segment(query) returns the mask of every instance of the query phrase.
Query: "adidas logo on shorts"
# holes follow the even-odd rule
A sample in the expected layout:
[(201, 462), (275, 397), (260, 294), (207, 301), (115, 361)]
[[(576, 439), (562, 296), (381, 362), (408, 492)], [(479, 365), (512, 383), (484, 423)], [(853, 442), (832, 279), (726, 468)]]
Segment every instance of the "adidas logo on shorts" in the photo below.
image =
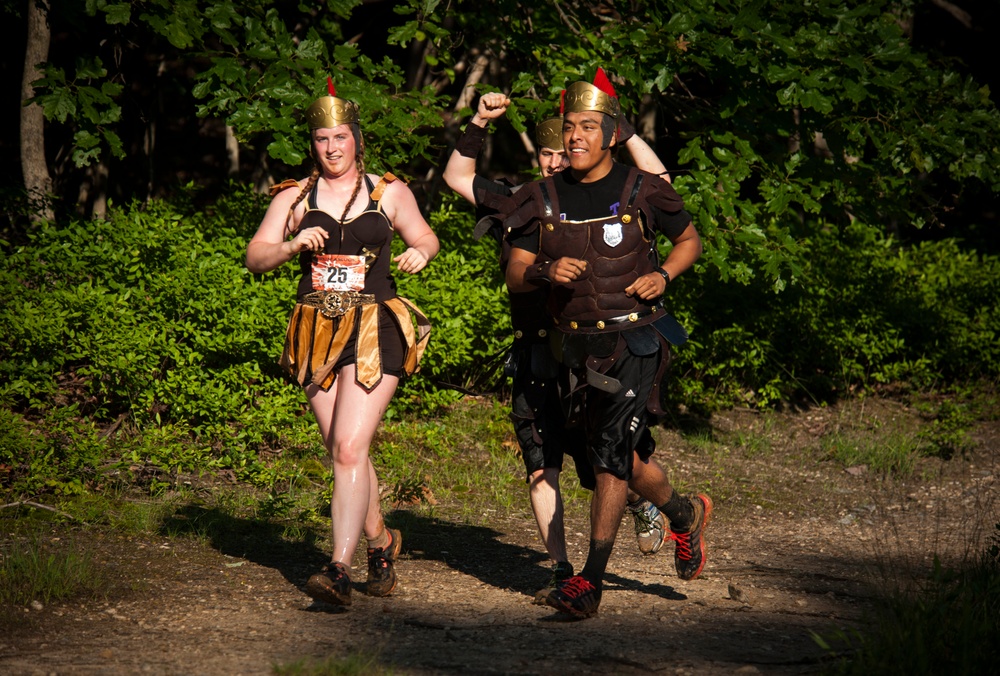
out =
[(635, 398), (636, 394), (633, 389), (630, 388), (626, 393), (624, 396), (627, 398)]

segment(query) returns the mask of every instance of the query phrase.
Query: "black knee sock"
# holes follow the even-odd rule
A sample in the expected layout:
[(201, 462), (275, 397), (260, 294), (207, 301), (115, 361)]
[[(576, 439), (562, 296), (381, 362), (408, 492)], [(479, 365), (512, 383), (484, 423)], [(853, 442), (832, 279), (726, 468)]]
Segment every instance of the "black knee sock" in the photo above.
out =
[(690, 500), (680, 494), (676, 491), (673, 491), (669, 500), (663, 505), (658, 508), (666, 515), (670, 522), (671, 530), (681, 532), (686, 531), (690, 528), (694, 518), (694, 510)]
[(601, 588), (603, 576), (606, 570), (613, 548), (613, 541), (607, 540), (597, 540), (591, 539), (589, 553), (584, 567), (580, 574), (599, 589)]

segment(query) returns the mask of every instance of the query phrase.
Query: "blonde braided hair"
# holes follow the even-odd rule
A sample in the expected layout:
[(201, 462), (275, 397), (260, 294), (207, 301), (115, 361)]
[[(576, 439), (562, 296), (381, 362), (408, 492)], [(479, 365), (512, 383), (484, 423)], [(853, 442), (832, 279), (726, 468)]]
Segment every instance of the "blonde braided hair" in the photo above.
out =
[(321, 168), (318, 161), (314, 161), (314, 166), (309, 178), (290, 208), (288, 214), (286, 221), (286, 229), (292, 237), (299, 231), (297, 227), (293, 230), (289, 227), (292, 221), (294, 210), (298, 205), (312, 189), (318, 181), (321, 174)]

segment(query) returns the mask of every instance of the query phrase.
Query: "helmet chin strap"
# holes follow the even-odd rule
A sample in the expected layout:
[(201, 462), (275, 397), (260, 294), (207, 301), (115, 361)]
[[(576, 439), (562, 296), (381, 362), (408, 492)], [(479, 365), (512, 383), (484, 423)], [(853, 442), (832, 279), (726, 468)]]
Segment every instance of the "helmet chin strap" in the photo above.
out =
[(617, 121), (609, 115), (602, 113), (601, 129), (602, 131), (602, 145), (601, 150), (607, 150), (610, 146), (612, 141), (615, 137), (617, 129)]

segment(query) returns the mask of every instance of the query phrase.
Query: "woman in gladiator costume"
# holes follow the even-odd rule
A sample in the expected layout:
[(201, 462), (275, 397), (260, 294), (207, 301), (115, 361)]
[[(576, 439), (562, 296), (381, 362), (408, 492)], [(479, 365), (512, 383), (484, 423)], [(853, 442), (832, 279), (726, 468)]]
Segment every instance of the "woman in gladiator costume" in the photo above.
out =
[[(272, 189), (273, 201), (248, 247), (246, 265), (251, 272), (264, 274), (298, 257), (301, 275), (280, 364), (304, 389), (333, 462), (335, 483), (331, 503), (332, 527), (332, 561), (310, 578), (304, 591), (316, 600), (339, 605), (350, 605), (352, 561), (363, 531), (367, 542), (368, 577), (365, 592), (375, 596), (389, 596), (397, 584), (394, 564), (403, 543), (400, 531), (385, 527), (379, 500), (378, 480), (369, 456), (370, 443), (401, 377), (415, 373), (429, 337), (430, 325), (416, 306), (397, 295), (390, 268), (393, 261), (400, 272), (418, 274), (439, 251), (439, 241), (425, 221), (409, 188), (390, 173), (380, 176), (365, 173), (364, 152), (356, 103), (337, 97), (331, 81), (328, 95), (316, 100), (306, 112), (315, 167), (308, 179), (285, 181)], [(390, 244), (397, 233), (408, 248), (393, 259)]]

